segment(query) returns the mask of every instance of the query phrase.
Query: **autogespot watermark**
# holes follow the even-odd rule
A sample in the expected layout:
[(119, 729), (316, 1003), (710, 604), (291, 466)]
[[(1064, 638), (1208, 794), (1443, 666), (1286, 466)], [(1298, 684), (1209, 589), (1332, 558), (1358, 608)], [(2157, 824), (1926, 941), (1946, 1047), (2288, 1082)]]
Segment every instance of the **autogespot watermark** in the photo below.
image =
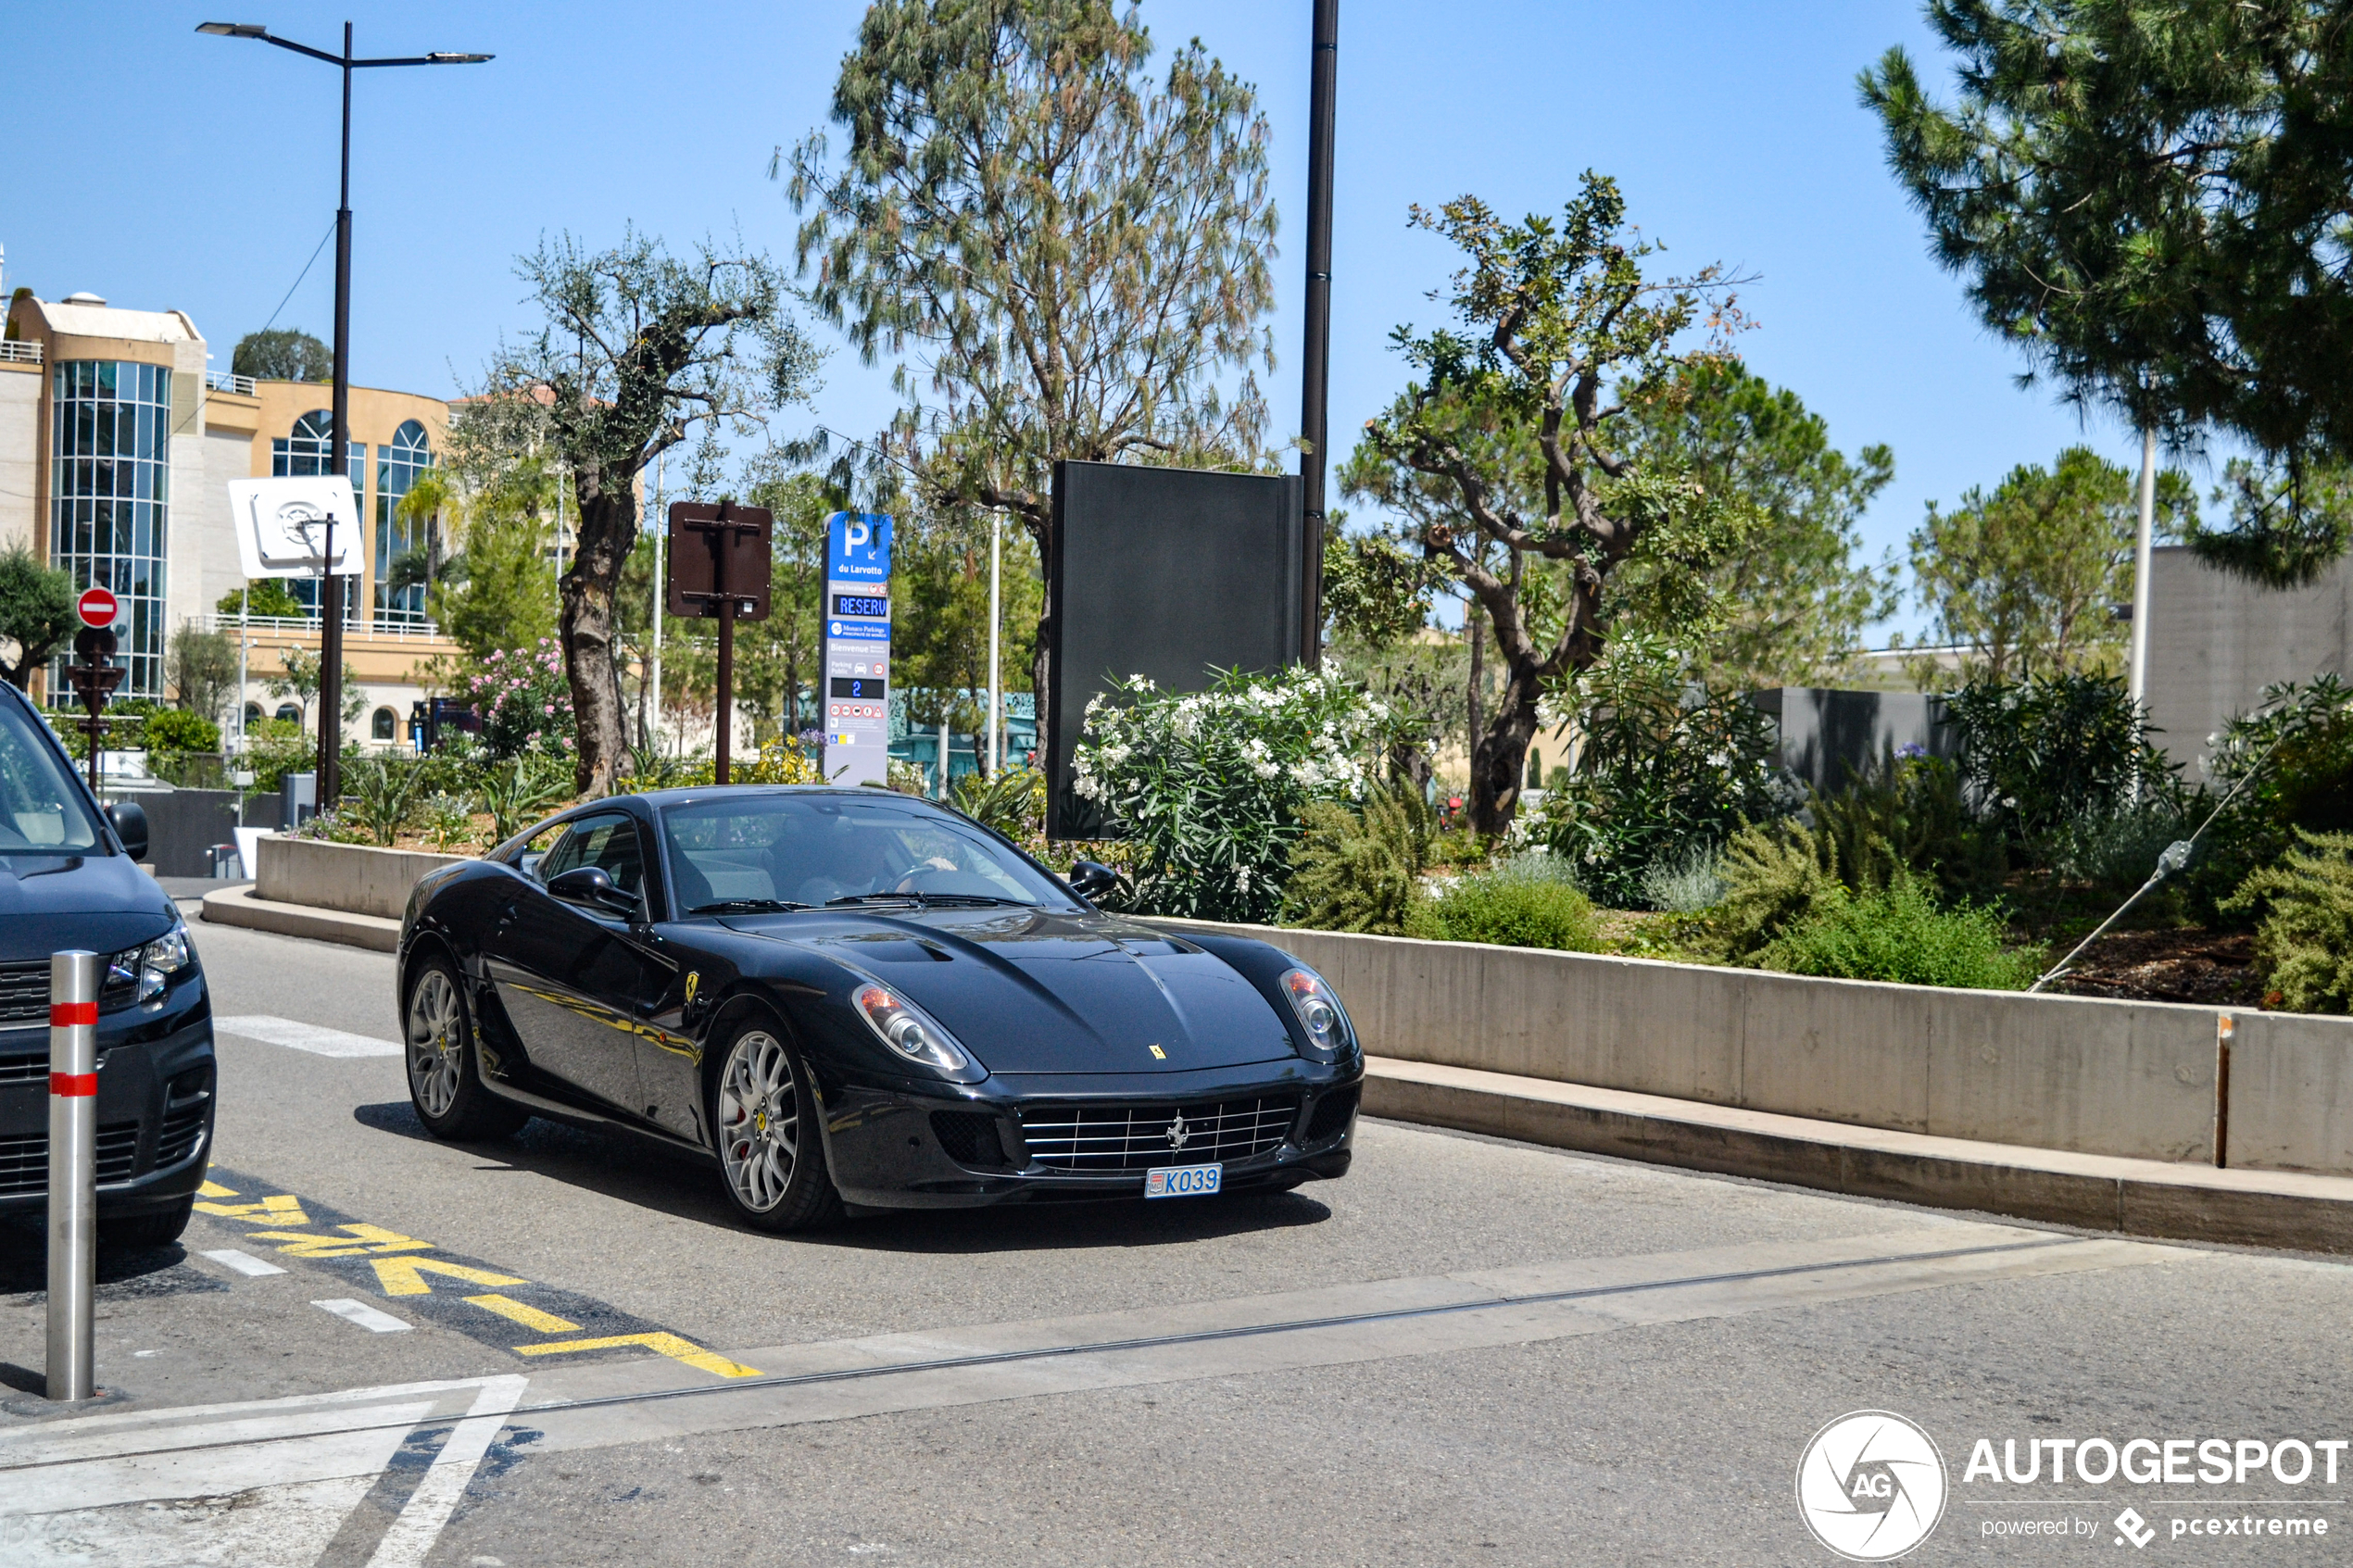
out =
[(1817, 1432), (1803, 1453), (1797, 1474), (1797, 1497), (1803, 1517), (1815, 1537), (1833, 1552), (1856, 1562), (1882, 1562), (1906, 1554), (1928, 1537), (1944, 1513), (1948, 1484), (1942, 1457), (1927, 1432), (1905, 1418), (1885, 1411), (1865, 1411), (1837, 1418)]
[[(2345, 1501), (2322, 1490), (2353, 1481), (2352, 1439), (2093, 1436), (1971, 1439), (1961, 1489), (1988, 1495), (1958, 1499), (1976, 1518), (1976, 1533), (1984, 1540), (2049, 1541), (2063, 1538), (2139, 1551), (2160, 1540), (2222, 1545), (2320, 1540), (2333, 1533), (2328, 1510)], [(1945, 1513), (1949, 1482), (1941, 1452), (1925, 1429), (1893, 1412), (1862, 1410), (1830, 1422), (1812, 1436), (1799, 1461), (1796, 1488), (1801, 1515), (1817, 1540), (1839, 1556), (1856, 1562), (1884, 1562), (1905, 1555), (1929, 1537)], [(2104, 1512), (2116, 1499), (2038, 1499), (2036, 1489), (2112, 1486), (2116, 1483), (2149, 1487), (2250, 1486), (2272, 1492), (2303, 1487), (2293, 1497), (2255, 1499), (2150, 1497), (2145, 1503), (2156, 1519), (2129, 1505), (2110, 1520)]]

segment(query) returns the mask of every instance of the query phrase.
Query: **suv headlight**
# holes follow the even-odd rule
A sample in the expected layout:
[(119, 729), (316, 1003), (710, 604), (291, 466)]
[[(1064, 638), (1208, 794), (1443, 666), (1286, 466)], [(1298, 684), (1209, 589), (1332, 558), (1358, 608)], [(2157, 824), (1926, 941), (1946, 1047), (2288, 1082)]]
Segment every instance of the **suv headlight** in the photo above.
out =
[(852, 995), (853, 1006), (878, 1038), (897, 1055), (930, 1068), (955, 1082), (978, 1082), (988, 1074), (942, 1026), (925, 1013), (882, 985), (869, 981), (859, 985)]
[(150, 1000), (164, 992), (172, 975), (195, 963), (195, 954), (183, 922), (175, 918), (172, 927), (162, 935), (142, 947), (111, 955), (103, 990), (119, 995), (123, 987), (133, 987), (132, 1002)]
[(1352, 1026), (1334, 992), (1319, 976), (1303, 968), (1292, 968), (1282, 976), (1280, 984), (1310, 1041), (1324, 1060), (1334, 1060), (1354, 1047)]

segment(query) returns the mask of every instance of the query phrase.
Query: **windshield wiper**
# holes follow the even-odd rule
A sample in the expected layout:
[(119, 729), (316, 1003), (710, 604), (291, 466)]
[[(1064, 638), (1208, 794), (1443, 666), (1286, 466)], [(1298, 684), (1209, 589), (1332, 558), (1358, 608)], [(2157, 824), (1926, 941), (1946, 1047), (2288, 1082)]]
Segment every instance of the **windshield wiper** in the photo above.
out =
[(688, 910), (690, 914), (734, 912), (787, 911), (805, 909), (812, 907), (804, 903), (770, 898), (731, 898), (697, 906)]
[(827, 899), (826, 907), (855, 907), (873, 904), (911, 902), (919, 907), (963, 907), (1011, 906), (1027, 908), (1038, 907), (1026, 901), (974, 894), (906, 891), (847, 896)]

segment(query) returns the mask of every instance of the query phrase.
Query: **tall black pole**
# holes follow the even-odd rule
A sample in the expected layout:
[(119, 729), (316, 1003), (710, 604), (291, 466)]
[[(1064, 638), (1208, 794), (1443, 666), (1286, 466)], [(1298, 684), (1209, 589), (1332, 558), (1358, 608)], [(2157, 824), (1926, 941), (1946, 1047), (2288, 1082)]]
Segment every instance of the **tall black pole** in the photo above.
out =
[[(352, 26), (347, 20), (344, 31), (340, 204), (337, 214), (332, 420), (331, 474), (347, 473), (349, 439), (349, 320), (352, 213), (348, 205), (352, 69)], [(317, 769), (317, 808), (324, 812), (339, 804), (342, 688), (344, 580), (334, 572), (334, 522), (331, 512), (325, 529), (326, 567), (321, 596), (321, 629), (320, 749)]]
[(1312, 67), (1304, 344), (1302, 356), (1302, 475), (1303, 495), (1302, 660), (1311, 669), (1320, 666), (1322, 558), (1326, 516), (1334, 118), (1338, 38), (1338, 0), (1315, 0)]

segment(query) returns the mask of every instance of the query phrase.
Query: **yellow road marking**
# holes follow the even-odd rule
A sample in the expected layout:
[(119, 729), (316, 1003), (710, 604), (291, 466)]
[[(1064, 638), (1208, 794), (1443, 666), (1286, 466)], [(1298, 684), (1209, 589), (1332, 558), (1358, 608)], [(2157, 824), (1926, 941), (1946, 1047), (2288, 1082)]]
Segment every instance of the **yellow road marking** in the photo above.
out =
[(215, 1198), (238, 1196), (234, 1189), (231, 1189), (207, 1179), (198, 1190), (198, 1196), (207, 1198)]
[(734, 1361), (696, 1346), (691, 1342), (664, 1331), (641, 1334), (518, 1346), (513, 1348), (519, 1354), (530, 1356), (639, 1346), (722, 1377), (736, 1378), (761, 1375), (758, 1370)]
[(513, 1286), (532, 1283), (525, 1279), (427, 1258), (398, 1257), (371, 1260), (380, 1284), (387, 1296), (408, 1296), (431, 1294), (431, 1286), (421, 1276), (428, 1272), (479, 1286)]
[[(301, 1207), (301, 1201), (297, 1197), (283, 1195), (265, 1198), (255, 1203), (232, 1205), (210, 1202), (198, 1202), (195, 1206), (197, 1210), (220, 1216), (292, 1226), (306, 1226), (311, 1223)], [(237, 1196), (227, 1189), (220, 1189), (223, 1196)], [(206, 1184), (208, 1190), (213, 1184)]]
[(469, 1303), (500, 1315), (538, 1332), (552, 1333), (577, 1330), (581, 1325), (496, 1293), (464, 1298)]
[(426, 1249), (436, 1245), (363, 1223), (352, 1223), (336, 1227), (349, 1234), (342, 1236), (310, 1234), (284, 1231), (248, 1232), (248, 1239), (269, 1239), (286, 1243), (278, 1248), (282, 1253), (301, 1258), (327, 1258)]

